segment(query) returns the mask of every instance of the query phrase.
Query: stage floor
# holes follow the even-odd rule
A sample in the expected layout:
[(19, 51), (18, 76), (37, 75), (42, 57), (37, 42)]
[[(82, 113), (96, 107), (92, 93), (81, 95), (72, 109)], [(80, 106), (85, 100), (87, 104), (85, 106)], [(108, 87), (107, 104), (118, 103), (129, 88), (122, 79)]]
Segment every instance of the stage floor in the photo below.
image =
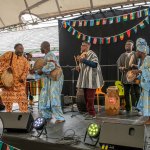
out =
[[(56, 124), (55, 123), (55, 119), (52, 119), (47, 125), (47, 132), (48, 132), (47, 137), (47, 139), (45, 135), (43, 135), (39, 138), (33, 137), (37, 135), (37, 133), (34, 129), (31, 133), (3, 133), (3, 135), (2, 139), (7, 143), (19, 148), (19, 149), (26, 150), (31, 150), (29, 149), (36, 150), (45, 150), (49, 149), (54, 150), (60, 149), (63, 150), (70, 150), (68, 149), (74, 150), (78, 149), (83, 150), (95, 149), (100, 150), (99, 145), (95, 148), (91, 147), (92, 146), (85, 145), (83, 141), (86, 130), (86, 129), (90, 123), (95, 122), (99, 124), (101, 124), (104, 122), (122, 123), (125, 124), (143, 124), (147, 118), (141, 116), (131, 115), (127, 115), (107, 116), (105, 113), (105, 111), (101, 111), (103, 112), (97, 114), (97, 118), (92, 120), (85, 120), (85, 119), (82, 114), (80, 114), (77, 112), (70, 112), (70, 108), (68, 108), (64, 110), (64, 116), (66, 121), (64, 123)], [(68, 134), (72, 134), (74, 131), (76, 136), (75, 136), (78, 141), (62, 140), (65, 133), (68, 135)], [(38, 110), (36, 106), (34, 106), (33, 109), (33, 117), (35, 118), (39, 116)], [(70, 131), (66, 130), (70, 129)]]

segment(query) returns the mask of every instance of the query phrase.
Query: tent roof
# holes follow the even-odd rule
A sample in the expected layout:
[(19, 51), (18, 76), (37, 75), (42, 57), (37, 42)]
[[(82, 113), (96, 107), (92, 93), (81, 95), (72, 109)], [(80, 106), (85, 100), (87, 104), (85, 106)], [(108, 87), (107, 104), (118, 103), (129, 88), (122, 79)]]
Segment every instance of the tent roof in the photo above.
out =
[(117, 6), (123, 4), (139, 2), (145, 2), (145, 0), (0, 0), (0, 28), (4, 28), (9, 26), (22, 23), (21, 16), (22, 14), (26, 14), (27, 13), (36, 15), (37, 17), (41, 19), (50, 17), (63, 16), (68, 14), (80, 12), (88, 10), (98, 9), (113, 6)]

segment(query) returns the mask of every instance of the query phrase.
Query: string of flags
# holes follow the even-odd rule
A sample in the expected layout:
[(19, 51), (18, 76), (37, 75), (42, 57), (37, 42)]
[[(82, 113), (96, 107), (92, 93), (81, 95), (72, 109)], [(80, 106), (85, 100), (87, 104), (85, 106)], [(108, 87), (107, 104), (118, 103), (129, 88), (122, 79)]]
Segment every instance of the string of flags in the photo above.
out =
[(142, 18), (140, 17), (148, 16), (150, 13), (150, 8), (148, 8), (134, 12), (121, 15), (112, 17), (98, 19), (84, 20), (75, 20), (63, 21), (63, 24), (67, 26), (67, 24), (70, 26), (74, 27), (77, 26), (81, 27), (83, 26), (87, 26), (89, 25), (91, 27), (96, 25), (97, 26), (103, 25), (116, 23), (125, 22), (129, 20), (133, 20), (137, 18)]
[[(144, 17), (146, 18), (144, 19), (139, 23), (131, 28), (123, 32), (112, 36), (104, 37), (95, 37), (87, 35), (77, 30), (73, 27), (68, 24), (67, 25), (63, 24), (63, 27), (67, 29), (68, 33), (69, 32), (78, 39), (82, 39), (83, 41), (86, 40), (88, 42), (95, 44), (110, 44), (111, 42), (114, 43), (118, 42), (118, 40), (119, 40), (123, 41), (126, 34), (129, 39), (131, 35), (131, 33), (135, 33), (135, 35), (138, 31), (139, 30), (138, 27), (141, 29), (144, 29), (146, 24), (149, 24), (149, 16), (146, 16), (148, 17)], [(134, 32), (131, 32), (132, 31)]]
[(0, 150), (2, 150), (4, 145), (5, 145), (6, 149), (7, 150), (21, 150), (17, 148), (7, 144), (1, 141), (0, 142)]

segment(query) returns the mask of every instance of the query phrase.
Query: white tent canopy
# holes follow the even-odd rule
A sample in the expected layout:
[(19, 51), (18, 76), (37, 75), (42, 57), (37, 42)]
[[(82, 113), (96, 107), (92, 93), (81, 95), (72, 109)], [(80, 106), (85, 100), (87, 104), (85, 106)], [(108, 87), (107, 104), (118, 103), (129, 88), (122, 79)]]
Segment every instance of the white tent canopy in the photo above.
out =
[(22, 23), (21, 16), (23, 14), (30, 13), (28, 14), (33, 14), (39, 18), (41, 19), (50, 17), (63, 16), (68, 14), (75, 13), (88, 10), (98, 9), (112, 6), (116, 6), (124, 4), (128, 4), (136, 2), (145, 2), (145, 0), (0, 0), (0, 28), (5, 28), (5, 27), (17, 24), (21, 24)]

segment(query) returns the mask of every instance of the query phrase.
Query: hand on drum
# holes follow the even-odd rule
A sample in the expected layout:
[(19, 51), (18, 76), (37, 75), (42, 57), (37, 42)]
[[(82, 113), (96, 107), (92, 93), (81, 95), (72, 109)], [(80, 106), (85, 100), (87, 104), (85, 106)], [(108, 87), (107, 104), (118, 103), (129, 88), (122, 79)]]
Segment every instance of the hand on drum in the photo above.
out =
[(78, 66), (77, 65), (75, 69), (79, 72), (80, 71), (80, 67)]

